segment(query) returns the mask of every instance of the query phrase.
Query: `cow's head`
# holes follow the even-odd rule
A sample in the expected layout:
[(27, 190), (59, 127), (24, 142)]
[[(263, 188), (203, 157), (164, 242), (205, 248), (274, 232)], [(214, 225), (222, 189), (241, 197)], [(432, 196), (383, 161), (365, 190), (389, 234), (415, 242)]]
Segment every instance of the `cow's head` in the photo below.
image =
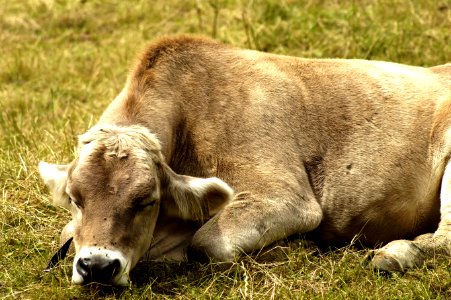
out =
[(72, 282), (78, 284), (90, 282), (106, 282), (118, 285), (126, 285), (129, 281), (129, 272), (150, 247), (157, 219), (162, 214), (189, 220), (204, 220), (209, 218), (224, 206), (231, 199), (233, 191), (227, 184), (217, 178), (195, 178), (174, 173), (165, 162), (157, 138), (142, 126), (132, 126), (122, 127), (110, 125), (98, 125), (79, 137), (78, 157), (68, 165), (56, 165), (40, 162), (39, 169), (42, 178), (53, 194), (54, 203), (70, 209), (72, 214), (71, 228), (76, 254), (73, 264)]

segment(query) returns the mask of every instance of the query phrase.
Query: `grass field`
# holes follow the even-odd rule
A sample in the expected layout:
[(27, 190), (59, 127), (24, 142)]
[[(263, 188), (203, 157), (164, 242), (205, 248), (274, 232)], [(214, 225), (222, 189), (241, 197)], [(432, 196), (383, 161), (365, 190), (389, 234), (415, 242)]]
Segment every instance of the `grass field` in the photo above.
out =
[(234, 45), (271, 52), (308, 57), (332, 57), (378, 59), (425, 66), (430, 66), (451, 61), (451, 3), (447, 0), (312, 0), (306, 1), (271, 0), (151, 1), (29, 0), (17, 1), (0, 0), (0, 181), (1, 201), (0, 224), (0, 298), (62, 299), (117, 298), (204, 298), (227, 299), (251, 298), (256, 299), (451, 299), (451, 260), (441, 256), (422, 267), (402, 274), (383, 275), (366, 270), (362, 265), (366, 251), (349, 247), (321, 254), (313, 247), (303, 243), (289, 254), (287, 260), (264, 265), (247, 258), (225, 270), (213, 264), (203, 265), (195, 263), (140, 265), (132, 276), (133, 284), (127, 289), (105, 288), (96, 286), (78, 287), (70, 285), (71, 263), (70, 258), (46, 275), (42, 270), (57, 247), (60, 230), (70, 217), (67, 211), (51, 206), (48, 193), (39, 179), (36, 167), (39, 160), (64, 163), (73, 159), (76, 137), (92, 125), (106, 106), (120, 90), (136, 53), (157, 36), (180, 33), (200, 33)]

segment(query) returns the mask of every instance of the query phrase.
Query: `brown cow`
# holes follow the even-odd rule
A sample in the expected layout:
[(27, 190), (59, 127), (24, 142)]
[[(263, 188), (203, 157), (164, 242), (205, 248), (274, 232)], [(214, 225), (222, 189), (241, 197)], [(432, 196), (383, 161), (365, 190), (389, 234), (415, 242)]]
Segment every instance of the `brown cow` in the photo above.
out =
[[(449, 255), (451, 251), (451, 169), (448, 163), (451, 151), (451, 65), (424, 68), (377, 61), (329, 59), (304, 59), (239, 49), (202, 38), (182, 36), (162, 39), (150, 45), (139, 58), (122, 91), (105, 111), (96, 125), (79, 138), (78, 155), (72, 163), (62, 166), (40, 163), (40, 174), (53, 193), (54, 202), (71, 209), (73, 218), (63, 231), (62, 240), (72, 235), (76, 251), (72, 280), (76, 285), (96, 280), (125, 286), (129, 281), (129, 272), (140, 259), (183, 259), (188, 245), (218, 261), (231, 261), (240, 254), (254, 251), (293, 234), (310, 232), (324, 243), (351, 241), (356, 235), (365, 244), (388, 243), (384, 248), (375, 250), (372, 267), (393, 271), (419, 265), (437, 250)], [(416, 241), (406, 240), (428, 232), (436, 232)]]

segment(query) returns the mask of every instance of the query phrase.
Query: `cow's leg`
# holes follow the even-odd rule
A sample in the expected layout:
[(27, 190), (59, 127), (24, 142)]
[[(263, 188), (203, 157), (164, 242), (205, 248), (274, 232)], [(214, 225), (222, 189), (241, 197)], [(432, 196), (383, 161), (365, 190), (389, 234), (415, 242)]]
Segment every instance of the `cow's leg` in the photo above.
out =
[(446, 255), (451, 256), (451, 163), (448, 163), (443, 176), (440, 197), (440, 209), (441, 219), (438, 228), (434, 234), (428, 234), (420, 236), (413, 241), (403, 240), (396, 240), (387, 244), (383, 247), (374, 251), (370, 266), (374, 268), (387, 271), (402, 271), (408, 268), (422, 265), (426, 259), (432, 258), (436, 255)]
[[(276, 187), (272, 194), (257, 193), (242, 193), (237, 195), (235, 199), (219, 213), (202, 226), (195, 234), (192, 241), (191, 250), (188, 254), (205, 254), (216, 261), (229, 262), (242, 253), (248, 253), (262, 248), (276, 241), (295, 233), (301, 233), (313, 230), (320, 224), (322, 217), (322, 211), (308, 183), (306, 174), (304, 180), (297, 181), (295, 186), (286, 183), (278, 184), (273, 182), (266, 187)], [(299, 184), (305, 182), (305, 185)]]

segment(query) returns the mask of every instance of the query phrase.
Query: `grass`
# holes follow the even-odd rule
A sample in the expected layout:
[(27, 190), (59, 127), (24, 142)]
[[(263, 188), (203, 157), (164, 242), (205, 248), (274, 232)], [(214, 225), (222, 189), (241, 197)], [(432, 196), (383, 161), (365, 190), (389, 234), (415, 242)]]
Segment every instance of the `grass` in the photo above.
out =
[(200, 33), (234, 45), (277, 53), (309, 57), (333, 57), (374, 59), (426, 66), (430, 66), (451, 61), (451, 4), (446, 0), (361, 0), (300, 1), (260, 0), (161, 1), (37, 0), (10, 1), (0, 0), (0, 182), (1, 200), (0, 223), (0, 298), (64, 299), (108, 298), (188, 298), (359, 299), (451, 299), (451, 258), (439, 257), (419, 269), (410, 270), (404, 274), (381, 275), (361, 267), (366, 251), (349, 247), (321, 254), (314, 247), (302, 245), (290, 252), (286, 260), (265, 265), (247, 258), (226, 269), (213, 264), (202, 265), (194, 263), (141, 265), (133, 275), (134, 284), (128, 289), (102, 288), (97, 286), (77, 287), (70, 285), (71, 268), (70, 259), (46, 275), (41, 271), (58, 246), (59, 232), (69, 218), (68, 212), (50, 205), (49, 195), (38, 177), (36, 166), (39, 160), (64, 163), (73, 159), (76, 136), (91, 126), (106, 106), (120, 90), (136, 53), (157, 36), (179, 33)]

